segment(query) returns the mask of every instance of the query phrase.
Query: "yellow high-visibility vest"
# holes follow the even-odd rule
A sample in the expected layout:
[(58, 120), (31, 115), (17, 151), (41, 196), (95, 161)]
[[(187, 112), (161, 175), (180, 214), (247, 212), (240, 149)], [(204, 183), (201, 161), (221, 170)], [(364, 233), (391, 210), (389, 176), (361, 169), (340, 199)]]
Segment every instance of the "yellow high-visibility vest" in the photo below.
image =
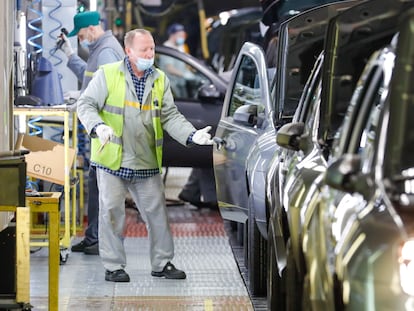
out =
[[(102, 165), (112, 170), (117, 170), (120, 168), (122, 159), (122, 137), (124, 117), (125, 98), (126, 90), (126, 82), (124, 74), (119, 68), (122, 61), (114, 63), (108, 64), (101, 66), (104, 72), (108, 91), (108, 97), (103, 110), (99, 113), (105, 124), (111, 127), (114, 131), (114, 138), (106, 144), (104, 148), (99, 153), (98, 151), (101, 146), (101, 141), (97, 138), (92, 139), (91, 146), (91, 161)], [(161, 110), (164, 91), (164, 84), (165, 74), (161, 70), (156, 69), (160, 75), (155, 81), (152, 91), (151, 106), (151, 110), (152, 122), (155, 134), (155, 143), (157, 162), (160, 173), (162, 166), (162, 156), (163, 132), (160, 117)]]

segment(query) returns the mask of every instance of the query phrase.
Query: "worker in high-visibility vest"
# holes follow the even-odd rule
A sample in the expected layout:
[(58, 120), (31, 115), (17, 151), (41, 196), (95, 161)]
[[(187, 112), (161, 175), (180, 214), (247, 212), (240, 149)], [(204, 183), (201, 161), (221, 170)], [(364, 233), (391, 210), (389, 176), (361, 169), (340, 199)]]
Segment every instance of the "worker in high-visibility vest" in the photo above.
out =
[(186, 273), (178, 269), (171, 263), (174, 256), (174, 247), (166, 212), (164, 185), (161, 177), (163, 130), (180, 143), (187, 146), (194, 144), (209, 145), (213, 143), (209, 131), (211, 127), (196, 130), (177, 109), (170, 88), (169, 80), (163, 72), (153, 66), (154, 60), (155, 44), (151, 33), (143, 29), (138, 29), (127, 32), (124, 42), (126, 57), (123, 61), (102, 66), (97, 72), (79, 99), (77, 110), (80, 120), (92, 138), (92, 151), (91, 160), (97, 167), (100, 209), (99, 218), (99, 251), (105, 270), (105, 280), (116, 282), (129, 282), (130, 278), (126, 271), (126, 257), (123, 241), (123, 232), (125, 220), (125, 195), (130, 192), (147, 226), (150, 244), (151, 276), (175, 279), (186, 279)]

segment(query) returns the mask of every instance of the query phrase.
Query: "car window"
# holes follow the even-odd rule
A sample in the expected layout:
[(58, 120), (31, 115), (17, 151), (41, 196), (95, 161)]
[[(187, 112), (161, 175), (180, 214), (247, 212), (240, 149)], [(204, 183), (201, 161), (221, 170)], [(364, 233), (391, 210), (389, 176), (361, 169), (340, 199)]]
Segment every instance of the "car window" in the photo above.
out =
[(358, 152), (364, 160), (362, 167), (362, 172), (368, 172), (371, 168), (372, 163), (374, 158), (374, 145), (377, 131), (378, 123), (383, 101), (381, 99), (383, 96), (384, 88), (382, 87), (383, 83), (383, 75), (381, 75), (377, 84), (376, 89), (372, 96), (371, 109), (368, 114), (366, 123), (362, 133), (360, 142)]
[(321, 97), (321, 75), (323, 60), (323, 54), (321, 54), (315, 63), (314, 67), (308, 80), (306, 84), (298, 107), (295, 113), (294, 120), (296, 122), (303, 122), (308, 123), (307, 119), (312, 116), (308, 116), (313, 112), (310, 111), (315, 104), (317, 97)]
[(317, 82), (317, 87), (313, 90), (308, 107), (306, 110), (306, 113), (304, 117), (305, 131), (312, 131), (312, 133), (308, 133), (313, 137), (317, 137), (318, 124), (319, 122), (320, 115), (319, 111), (321, 98), (322, 81), (320, 79), (318, 83)]
[(236, 111), (238, 109), (243, 106), (250, 106), (251, 109), (247, 109), (246, 111), (257, 111), (257, 114), (263, 114), (265, 108), (263, 104), (264, 100), (261, 98), (261, 94), (260, 83), (257, 68), (252, 58), (248, 56), (243, 56), (241, 61), (240, 66), (237, 71), (234, 87), (233, 88), (230, 102), (229, 107), (227, 112), (228, 116), (232, 117)]
[(155, 65), (166, 73), (170, 81), (171, 89), (175, 99), (186, 100), (197, 100), (198, 90), (201, 85), (208, 84), (212, 84), (212, 82), (204, 75), (182, 60), (165, 54), (157, 54), (155, 58)]
[[(357, 153), (358, 151), (361, 139), (361, 129), (366, 124), (368, 116), (367, 109), (370, 110), (372, 106), (372, 102), (375, 98), (374, 94), (377, 92), (380, 86), (379, 83), (381, 73), (378, 70), (378, 66), (374, 65), (373, 67), (366, 67), (359, 80), (352, 97), (343, 120), (343, 122), (336, 135), (336, 140), (334, 144), (335, 153), (339, 154), (344, 153)], [(371, 59), (375, 59), (377, 52)], [(346, 135), (341, 135), (341, 133), (349, 133)]]

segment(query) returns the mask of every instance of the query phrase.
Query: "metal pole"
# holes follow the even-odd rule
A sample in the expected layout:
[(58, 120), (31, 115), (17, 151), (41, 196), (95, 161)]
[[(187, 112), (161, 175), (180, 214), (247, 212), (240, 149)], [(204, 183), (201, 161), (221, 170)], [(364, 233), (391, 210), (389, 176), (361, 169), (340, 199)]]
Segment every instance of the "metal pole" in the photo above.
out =
[(206, 19), (204, 7), (203, 2), (203, 0), (197, 0), (198, 11), (199, 15), (200, 35), (201, 49), (203, 58), (206, 60), (209, 58), (209, 53), (207, 41), (207, 37), (205, 28), (205, 24), (204, 24)]
[(107, 21), (107, 29), (112, 29), (114, 24), (114, 12), (116, 12), (116, 8), (115, 5), (114, 0), (107, 0), (105, 8), (106, 17)]

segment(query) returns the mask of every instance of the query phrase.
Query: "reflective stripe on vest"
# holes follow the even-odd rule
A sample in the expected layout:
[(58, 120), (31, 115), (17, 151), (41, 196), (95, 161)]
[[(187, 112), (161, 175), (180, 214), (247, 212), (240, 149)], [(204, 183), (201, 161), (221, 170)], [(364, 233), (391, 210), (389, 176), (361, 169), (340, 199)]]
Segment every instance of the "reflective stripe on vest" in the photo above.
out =
[(160, 112), (163, 100), (164, 89), (164, 85), (165, 73), (158, 69), (157, 70), (161, 76), (156, 80), (152, 89), (151, 113), (152, 117), (152, 121), (155, 134), (155, 142), (157, 163), (161, 174), (162, 168), (162, 157), (163, 135), (163, 130), (161, 125), (160, 116)]
[[(101, 144), (99, 138), (92, 139), (91, 154), (91, 160), (113, 170), (119, 170), (122, 159), (122, 138), (123, 126), (126, 88), (126, 83), (124, 73), (119, 68), (122, 61), (102, 66), (105, 76), (108, 92), (108, 96), (104, 108), (100, 113), (102, 120), (114, 130), (115, 138), (108, 142), (103, 149), (99, 152)], [(155, 80), (153, 90), (152, 88), (151, 109), (152, 122), (155, 134), (155, 141), (157, 162), (160, 172), (162, 167), (162, 155), (163, 133), (160, 118), (160, 112), (164, 91), (164, 83), (165, 75), (161, 70), (157, 69), (161, 77)]]

